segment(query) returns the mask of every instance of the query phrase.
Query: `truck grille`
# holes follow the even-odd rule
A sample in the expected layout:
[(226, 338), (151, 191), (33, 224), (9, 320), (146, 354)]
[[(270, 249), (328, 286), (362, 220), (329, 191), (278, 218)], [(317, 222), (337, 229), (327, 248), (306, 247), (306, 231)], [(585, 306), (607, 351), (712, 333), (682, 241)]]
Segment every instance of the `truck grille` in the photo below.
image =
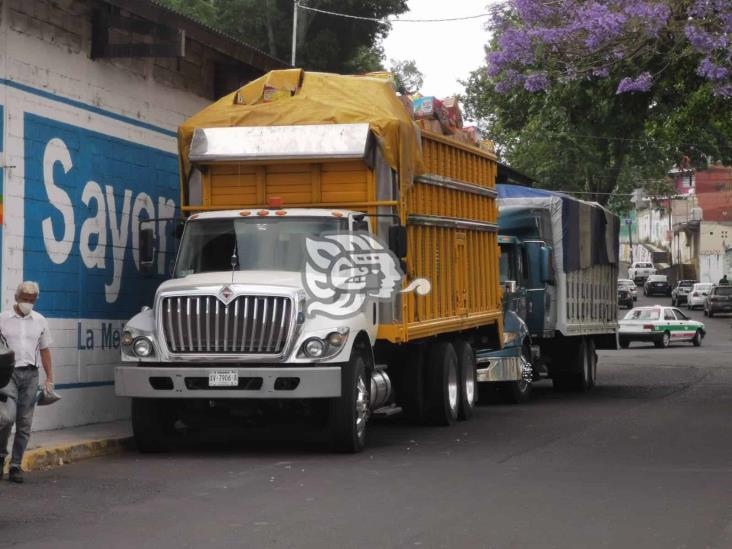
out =
[(280, 354), (285, 347), (290, 329), (292, 310), (291, 298), (270, 296), (238, 296), (226, 306), (217, 297), (209, 296), (163, 297), (161, 310), (164, 339), (168, 348), (173, 353), (235, 353), (258, 354)]

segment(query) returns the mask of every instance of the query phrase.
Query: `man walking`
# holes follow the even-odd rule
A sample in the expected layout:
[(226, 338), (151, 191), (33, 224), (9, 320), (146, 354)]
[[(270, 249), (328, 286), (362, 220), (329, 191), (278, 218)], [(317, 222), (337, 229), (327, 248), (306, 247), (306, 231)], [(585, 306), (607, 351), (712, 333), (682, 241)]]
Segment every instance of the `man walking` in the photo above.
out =
[(9, 437), (14, 423), (16, 427), (12, 450), (8, 480), (19, 483), (23, 482), (21, 465), (23, 456), (29, 440), (39, 381), (38, 365), (40, 360), (46, 375), (45, 387), (49, 392), (53, 390), (53, 377), (50, 347), (52, 340), (46, 319), (40, 314), (32, 310), (39, 294), (38, 283), (27, 281), (19, 285), (15, 294), (16, 302), (12, 309), (0, 312), (0, 333), (6, 340), (8, 345), (15, 353), (15, 368), (11, 379), (7, 386), (0, 390), (0, 475), (4, 467)]

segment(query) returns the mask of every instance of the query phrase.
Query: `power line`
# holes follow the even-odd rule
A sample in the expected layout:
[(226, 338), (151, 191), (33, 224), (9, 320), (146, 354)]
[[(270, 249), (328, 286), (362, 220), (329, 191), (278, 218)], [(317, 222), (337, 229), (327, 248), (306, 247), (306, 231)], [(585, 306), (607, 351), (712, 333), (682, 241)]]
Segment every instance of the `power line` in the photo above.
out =
[(432, 19), (418, 19), (382, 18), (378, 18), (359, 16), (331, 11), (307, 6), (302, 4), (296, 0), (297, 7), (305, 10), (327, 15), (350, 19), (381, 23), (426, 23), (451, 22), (478, 19), (489, 16), (491, 14), (485, 13), (476, 15), (452, 18)]

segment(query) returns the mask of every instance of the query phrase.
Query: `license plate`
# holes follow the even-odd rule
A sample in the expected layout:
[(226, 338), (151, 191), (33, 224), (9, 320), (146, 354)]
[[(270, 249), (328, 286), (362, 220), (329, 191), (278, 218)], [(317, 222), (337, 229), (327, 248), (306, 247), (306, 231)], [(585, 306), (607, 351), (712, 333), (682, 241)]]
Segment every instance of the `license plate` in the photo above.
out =
[(209, 372), (209, 386), (214, 387), (231, 386), (236, 387), (238, 384), (238, 371), (215, 371), (213, 372)]

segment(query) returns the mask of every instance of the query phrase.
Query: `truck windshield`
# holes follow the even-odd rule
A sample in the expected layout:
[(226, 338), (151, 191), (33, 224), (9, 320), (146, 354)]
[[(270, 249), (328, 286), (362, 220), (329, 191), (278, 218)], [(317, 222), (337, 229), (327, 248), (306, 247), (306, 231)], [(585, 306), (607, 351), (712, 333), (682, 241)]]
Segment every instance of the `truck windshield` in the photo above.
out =
[(231, 259), (237, 244), (239, 270), (251, 270), (302, 271), (305, 265), (305, 238), (347, 231), (347, 222), (345, 218), (325, 218), (317, 217), (259, 218), (237, 218), (190, 221), (184, 233), (174, 276), (183, 277), (198, 273), (232, 270)]

